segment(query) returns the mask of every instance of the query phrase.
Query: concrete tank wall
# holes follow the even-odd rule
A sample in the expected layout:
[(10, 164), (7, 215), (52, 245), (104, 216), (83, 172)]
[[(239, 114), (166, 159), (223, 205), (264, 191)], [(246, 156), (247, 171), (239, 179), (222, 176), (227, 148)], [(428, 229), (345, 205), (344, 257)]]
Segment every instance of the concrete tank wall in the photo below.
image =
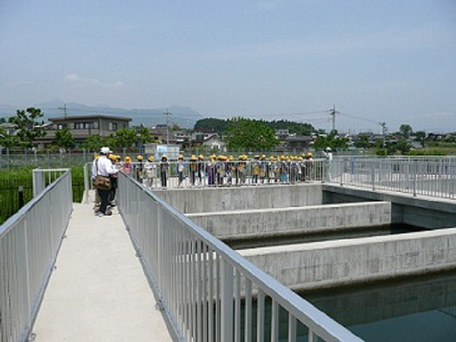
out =
[(365, 201), (388, 201), (392, 203), (392, 223), (401, 223), (426, 228), (445, 228), (456, 227), (456, 200), (425, 197), (414, 197), (409, 194), (375, 191), (365, 189), (335, 186), (331, 185), (323, 185), (323, 203), (341, 203)]
[(260, 248), (239, 251), (239, 253), (285, 285), (295, 289), (311, 289), (353, 284), (378, 280), (384, 280), (406, 275), (422, 274), (456, 268), (456, 228), (445, 229), (388, 236), (383, 236), (292, 245)]
[(266, 237), (328, 232), (329, 231), (339, 231), (356, 228), (387, 225), (391, 223), (391, 204), (387, 202), (371, 202), (367, 203), (361, 203), (285, 208), (254, 210), (248, 210), (187, 214), (194, 222), (219, 238), (227, 240), (240, 239), (266, 238)]
[(164, 190), (155, 191), (154, 193), (183, 213), (192, 213), (234, 210), (251, 209), (279, 208), (312, 205), (318, 205), (322, 203), (322, 195), (321, 184), (304, 184), (300, 185), (280, 186), (268, 186), (217, 188)]

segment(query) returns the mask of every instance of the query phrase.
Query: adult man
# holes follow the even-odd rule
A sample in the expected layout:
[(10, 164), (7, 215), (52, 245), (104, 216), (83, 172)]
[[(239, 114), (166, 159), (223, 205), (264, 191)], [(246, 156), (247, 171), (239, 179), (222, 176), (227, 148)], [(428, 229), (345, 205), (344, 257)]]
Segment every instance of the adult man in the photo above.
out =
[(327, 147), (323, 153), (325, 155), (326, 159), (326, 172), (325, 181), (327, 182), (331, 181), (331, 164), (333, 159), (333, 155), (330, 147)]
[[(117, 173), (117, 169), (113, 166), (112, 162), (108, 158), (109, 154), (112, 153), (108, 147), (102, 147), (100, 150), (100, 155), (96, 162), (97, 176), (107, 177), (108, 178), (112, 175)], [(107, 207), (109, 203), (109, 196), (112, 189), (97, 189), (98, 193), (100, 197), (101, 201), (99, 212), (96, 214), (99, 216), (110, 215), (113, 213)]]

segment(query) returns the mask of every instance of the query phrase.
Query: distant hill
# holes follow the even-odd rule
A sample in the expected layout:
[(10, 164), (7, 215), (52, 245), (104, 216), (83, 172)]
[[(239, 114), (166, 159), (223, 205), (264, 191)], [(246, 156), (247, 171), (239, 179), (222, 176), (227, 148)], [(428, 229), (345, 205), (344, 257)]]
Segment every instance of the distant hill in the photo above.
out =
[[(166, 123), (166, 115), (164, 114), (167, 110), (172, 114), (169, 118), (169, 122), (170, 126), (176, 124), (183, 128), (192, 128), (198, 120), (202, 119), (203, 116), (189, 107), (181, 106), (172, 106), (168, 108), (146, 109), (127, 109), (110, 107), (105, 105), (93, 106), (88, 106), (83, 104), (73, 103), (66, 103), (67, 116), (77, 116), (97, 114), (128, 117), (132, 118), (131, 125), (138, 125), (142, 124), (148, 127)], [(63, 116), (63, 111), (64, 103), (60, 100), (55, 100), (50, 102), (34, 104), (33, 107), (41, 109), (44, 114), (45, 121), (49, 118)], [(8, 105), (0, 105), (0, 117), (9, 117), (15, 115), (17, 109), (27, 109), (25, 108), (18, 108)]]

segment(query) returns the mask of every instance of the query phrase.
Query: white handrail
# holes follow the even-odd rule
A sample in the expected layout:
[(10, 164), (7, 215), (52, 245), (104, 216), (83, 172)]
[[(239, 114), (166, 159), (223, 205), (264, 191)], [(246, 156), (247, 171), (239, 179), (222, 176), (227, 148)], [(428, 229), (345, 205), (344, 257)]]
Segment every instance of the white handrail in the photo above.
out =
[(0, 227), (0, 342), (13, 341), (27, 341), (47, 285), (65, 231), (72, 211), (71, 171), (68, 170), (35, 197)]
[[(313, 342), (317, 336), (326, 341), (363, 341), (348, 330), (245, 259), (225, 244), (210, 234), (130, 177), (120, 173), (119, 184), (118, 206), (149, 278), (154, 285), (164, 309), (177, 335), (183, 341), (209, 341), (218, 340), (228, 342), (239, 340), (242, 327), (247, 341), (251, 341), (254, 335), (261, 336), (271, 334), (273, 341), (277, 341), (280, 334), (286, 333), (289, 341), (296, 341), (296, 326), (297, 322), (306, 326)], [(279, 307), (286, 311), (290, 333), (278, 331)], [(266, 310), (265, 297), (272, 300), (272, 313)], [(263, 324), (272, 315), (270, 329)], [(255, 307), (258, 311), (256, 319), (252, 314)], [(241, 311), (241, 302), (244, 302), (245, 311)]]

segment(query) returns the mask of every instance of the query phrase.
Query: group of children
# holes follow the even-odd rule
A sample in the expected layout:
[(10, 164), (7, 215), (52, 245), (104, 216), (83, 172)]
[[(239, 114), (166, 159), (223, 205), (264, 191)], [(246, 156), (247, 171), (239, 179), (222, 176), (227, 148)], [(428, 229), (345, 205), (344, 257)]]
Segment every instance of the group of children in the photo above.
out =
[(256, 155), (250, 159), (245, 155), (239, 155), (236, 160), (234, 156), (218, 155), (211, 154), (207, 160), (201, 153), (199, 156), (193, 155), (187, 160), (183, 155), (179, 155), (177, 161), (168, 161), (167, 155), (162, 155), (158, 162), (153, 156), (149, 156), (145, 162), (142, 156), (138, 155), (134, 163), (128, 155), (122, 162), (121, 156), (111, 155), (111, 159), (118, 169), (135, 178), (140, 182), (151, 188), (156, 187), (160, 184), (162, 188), (167, 188), (171, 177), (177, 179), (177, 187), (181, 187), (188, 178), (189, 186), (218, 186), (241, 185), (249, 182), (254, 184), (265, 183), (292, 183), (310, 181), (312, 178), (313, 156), (311, 152), (299, 155), (286, 155), (276, 156)]

